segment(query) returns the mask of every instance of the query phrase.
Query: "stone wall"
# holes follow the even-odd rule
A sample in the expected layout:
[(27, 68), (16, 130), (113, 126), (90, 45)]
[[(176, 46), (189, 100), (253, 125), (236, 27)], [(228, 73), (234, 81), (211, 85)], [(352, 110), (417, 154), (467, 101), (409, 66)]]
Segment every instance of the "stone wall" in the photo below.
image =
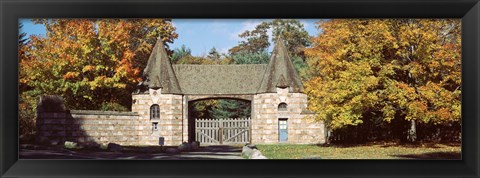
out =
[[(254, 96), (252, 115), (252, 143), (279, 143), (278, 128), (278, 122), (280, 118), (287, 118), (288, 127), (288, 141), (285, 143), (297, 143), (308, 144), (325, 143), (325, 139), (324, 126), (323, 122), (315, 122), (311, 114), (305, 113), (307, 105), (307, 95), (300, 93), (289, 93), (287, 88), (285, 89), (277, 88), (277, 93), (268, 93), (258, 94)], [(287, 111), (278, 111), (278, 105), (283, 102), (287, 104)]]
[[(161, 88), (153, 97), (149, 94), (133, 94), (132, 97), (133, 101), (132, 106), (132, 112), (135, 112), (139, 114), (139, 121), (142, 125), (141, 136), (142, 134), (141, 143), (147, 145), (159, 145), (159, 137), (163, 137), (166, 145), (179, 145), (184, 141), (183, 134), (188, 131), (183, 131), (183, 112), (184, 108), (183, 103), (183, 95), (167, 94), (161, 94)], [(160, 119), (156, 120), (150, 120), (150, 107), (155, 104), (158, 104), (160, 108)], [(153, 124), (154, 122), (158, 123), (158, 130), (153, 130)]]
[(55, 144), (61, 144), (65, 141), (71, 141), (86, 145), (91, 144), (103, 144), (114, 143), (122, 145), (138, 145), (141, 137), (142, 123), (138, 121), (139, 116), (138, 114), (131, 112), (100, 111), (80, 110), (69, 110), (71, 111), (58, 112), (37, 112), (37, 141), (44, 143)]

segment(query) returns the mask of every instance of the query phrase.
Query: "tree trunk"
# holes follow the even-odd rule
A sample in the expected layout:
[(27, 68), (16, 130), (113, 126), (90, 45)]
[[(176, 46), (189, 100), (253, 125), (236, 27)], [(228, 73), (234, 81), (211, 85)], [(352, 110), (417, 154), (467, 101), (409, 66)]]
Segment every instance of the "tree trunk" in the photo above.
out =
[(416, 128), (416, 124), (415, 120), (411, 120), (411, 126), (408, 133), (407, 140), (411, 142), (415, 142), (417, 138)]

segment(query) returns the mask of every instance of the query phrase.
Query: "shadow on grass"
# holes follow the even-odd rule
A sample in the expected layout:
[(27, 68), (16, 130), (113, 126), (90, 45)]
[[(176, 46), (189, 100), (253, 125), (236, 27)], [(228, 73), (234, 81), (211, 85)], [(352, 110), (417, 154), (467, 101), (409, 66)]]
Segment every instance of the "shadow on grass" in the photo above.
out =
[(455, 142), (420, 142), (412, 143), (392, 142), (369, 142), (367, 143), (340, 143), (320, 144), (316, 144), (316, 146), (321, 147), (326, 147), (347, 148), (353, 147), (370, 146), (379, 146), (383, 148), (393, 147), (414, 148), (443, 148), (439, 146), (439, 144), (447, 146), (461, 147), (461, 143)]
[(390, 155), (393, 156), (401, 158), (420, 159), (461, 159), (461, 152), (433, 152), (429, 153), (417, 154), (397, 155)]

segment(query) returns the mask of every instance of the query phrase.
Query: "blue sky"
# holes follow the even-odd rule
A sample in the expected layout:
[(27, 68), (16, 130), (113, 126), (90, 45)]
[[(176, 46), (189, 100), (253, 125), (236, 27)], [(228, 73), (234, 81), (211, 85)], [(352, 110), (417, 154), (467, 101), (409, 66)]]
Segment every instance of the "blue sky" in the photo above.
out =
[[(172, 49), (180, 47), (184, 45), (188, 47), (192, 50), (192, 55), (197, 56), (205, 56), (211, 48), (214, 47), (222, 53), (226, 53), (230, 48), (238, 44), (241, 40), (237, 35), (246, 30), (252, 30), (257, 25), (264, 21), (268, 21), (270, 19), (173, 19), (173, 23), (179, 36), (170, 47)], [(41, 25), (34, 24), (28, 19), (21, 19), (20, 22), (22, 22), (24, 26), (22, 31), (27, 33), (27, 35), (36, 34), (40, 35), (45, 34), (45, 28)], [(319, 19), (297, 19), (302, 22), (309, 35), (314, 36), (318, 35), (319, 31), (316, 27), (315, 23), (319, 21)]]

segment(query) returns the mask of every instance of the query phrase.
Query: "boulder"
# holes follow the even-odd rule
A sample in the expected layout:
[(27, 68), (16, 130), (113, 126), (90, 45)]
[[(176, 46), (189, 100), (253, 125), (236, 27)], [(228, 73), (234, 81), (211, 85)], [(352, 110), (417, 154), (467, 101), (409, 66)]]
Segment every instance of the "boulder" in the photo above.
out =
[(189, 151), (191, 150), (191, 145), (189, 143), (185, 142), (182, 143), (182, 144), (178, 146), (178, 150), (182, 152)]
[(194, 141), (190, 144), (192, 150), (197, 150), (200, 146), (200, 142)]
[(118, 152), (122, 151), (122, 149), (121, 145), (120, 145), (113, 143), (109, 143), (107, 147), (107, 150), (110, 151), (114, 152)]
[(245, 145), (245, 146), (251, 149), (259, 149), (255, 146), (257, 145), (252, 144), (249, 144)]
[(268, 159), (268, 158), (262, 155), (259, 156), (250, 158), (253, 159)]
[(259, 151), (260, 150), (254, 149), (249, 157), (251, 159), (258, 157), (263, 156), (261, 152)]
[(167, 148), (165, 151), (165, 153), (172, 154), (176, 154), (180, 152), (178, 149), (174, 148)]
[(251, 147), (245, 146), (242, 148), (242, 156), (245, 157), (249, 158), (252, 154), (253, 153), (253, 149), (249, 148)]
[(77, 143), (69, 141), (65, 141), (64, 146), (65, 148), (70, 149), (75, 149), (77, 147)]
[(99, 146), (101, 150), (107, 150), (108, 148), (108, 144), (102, 143), (101, 142), (100, 146)]

